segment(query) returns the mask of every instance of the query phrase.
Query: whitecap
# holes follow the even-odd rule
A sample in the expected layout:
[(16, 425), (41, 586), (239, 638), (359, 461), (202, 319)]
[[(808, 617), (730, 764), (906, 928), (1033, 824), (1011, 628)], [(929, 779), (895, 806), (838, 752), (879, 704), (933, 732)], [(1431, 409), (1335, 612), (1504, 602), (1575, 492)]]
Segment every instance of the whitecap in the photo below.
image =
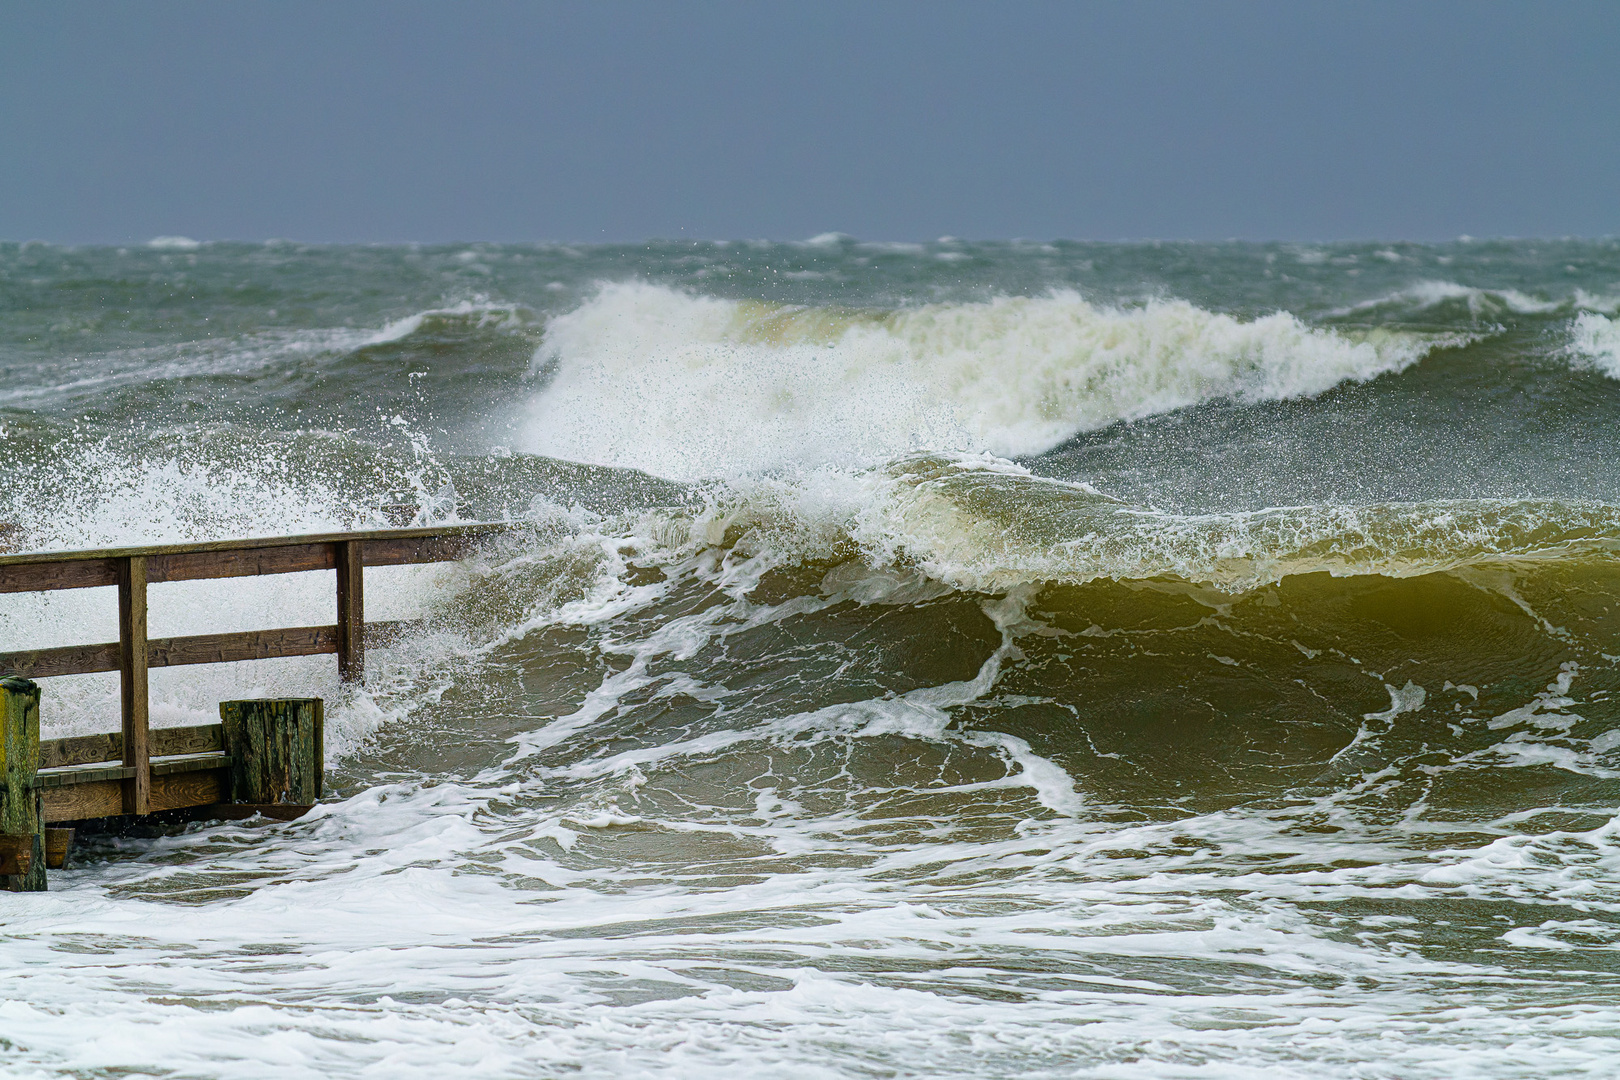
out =
[(886, 312), (794, 307), (714, 298), (641, 282), (606, 284), (580, 307), (549, 322), (533, 367), (550, 381), (523, 409), (519, 445), (525, 450), (583, 462), (630, 467), (673, 478), (713, 477), (797, 465), (872, 463), (926, 450), (993, 453), (1005, 457), (1038, 454), (1080, 433), (1221, 398), (1252, 402), (1314, 396), (1344, 382), (1362, 382), (1416, 363), (1434, 343), (1417, 335), (1378, 331), (1356, 334), (1313, 328), (1284, 312), (1246, 321), (1176, 300), (1156, 300), (1137, 307), (1097, 306), (1070, 289), (1035, 297), (1002, 297), (982, 302), (932, 304)]
[(1572, 322), (1569, 352), (1579, 367), (1590, 367), (1613, 379), (1620, 380), (1620, 323), (1594, 312), (1583, 312)]

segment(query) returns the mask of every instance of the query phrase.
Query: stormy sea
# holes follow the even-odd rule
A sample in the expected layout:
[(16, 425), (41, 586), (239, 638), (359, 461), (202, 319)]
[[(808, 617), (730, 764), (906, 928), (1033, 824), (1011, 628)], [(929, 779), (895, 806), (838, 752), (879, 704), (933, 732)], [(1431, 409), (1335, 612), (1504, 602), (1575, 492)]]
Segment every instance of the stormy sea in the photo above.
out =
[[(345, 686), (323, 656), (153, 671), (153, 725), (208, 724), (225, 698), (310, 695), (326, 699), (327, 798), (304, 818), (86, 835), (49, 890), (0, 901), (0, 1072), (13, 1077), (663, 1077), (1550, 1078), (1613, 1074), (1620, 1053), (1620, 241), (1287, 244), (877, 243), (833, 233), (799, 242), (399, 246), (201, 243), (174, 236), (127, 248), (0, 244), (0, 542), (17, 552), (389, 527), (405, 505), (417, 524), (512, 522), (466, 561), (368, 572), (367, 616), (416, 628), (370, 656), (364, 686)], [(332, 622), (331, 573), (153, 585), (153, 637)], [(0, 652), (115, 639), (113, 589), (0, 596)], [(117, 729), (116, 673), (42, 679), (45, 738)]]

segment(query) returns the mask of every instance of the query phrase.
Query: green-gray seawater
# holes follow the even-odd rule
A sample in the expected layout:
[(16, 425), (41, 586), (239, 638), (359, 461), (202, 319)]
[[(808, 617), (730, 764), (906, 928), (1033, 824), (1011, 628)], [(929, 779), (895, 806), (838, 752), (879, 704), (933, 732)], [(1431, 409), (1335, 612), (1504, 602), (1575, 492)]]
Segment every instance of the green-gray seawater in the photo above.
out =
[[(1620, 241), (1461, 241), (1451, 244), (867, 243), (832, 234), (805, 242), (345, 247), (167, 241), (126, 249), (0, 244), (0, 525), (4, 543), (44, 549), (385, 526), (384, 505), (412, 501), (422, 523), (503, 518), (521, 527), (466, 563), (368, 573), (368, 617), (424, 619), (422, 631), (374, 654), (363, 690), (341, 689), (328, 656), (152, 672), (154, 723), (207, 723), (220, 699), (268, 694), (326, 697), (331, 798), (297, 823), (197, 825), (167, 837), (92, 840), (46, 894), (13, 894), (0, 913), (0, 1071), (16, 1076), (390, 1076), (1541, 1077), (1606, 1075), (1620, 1045)], [(154, 585), (153, 635), (329, 622), (329, 574)], [(0, 597), (0, 652), (114, 637), (115, 598), (102, 589)], [(43, 679), (47, 736), (116, 728), (116, 675)]]

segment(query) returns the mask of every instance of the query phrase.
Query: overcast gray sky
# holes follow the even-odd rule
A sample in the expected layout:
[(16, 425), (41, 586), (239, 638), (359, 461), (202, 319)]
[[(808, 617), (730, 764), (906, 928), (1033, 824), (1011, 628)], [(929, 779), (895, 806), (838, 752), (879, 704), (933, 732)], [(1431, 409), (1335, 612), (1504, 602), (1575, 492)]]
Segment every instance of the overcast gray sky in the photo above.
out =
[(622, 241), (653, 237), (798, 238), (836, 229), (866, 238), (1446, 238), (1468, 235), (1613, 235), (1620, 232), (1620, 2), (1080, 2), (776, 3), (238, 2), (46, 3), (0, 0), (0, 239), (116, 243), (175, 233), (200, 239)]

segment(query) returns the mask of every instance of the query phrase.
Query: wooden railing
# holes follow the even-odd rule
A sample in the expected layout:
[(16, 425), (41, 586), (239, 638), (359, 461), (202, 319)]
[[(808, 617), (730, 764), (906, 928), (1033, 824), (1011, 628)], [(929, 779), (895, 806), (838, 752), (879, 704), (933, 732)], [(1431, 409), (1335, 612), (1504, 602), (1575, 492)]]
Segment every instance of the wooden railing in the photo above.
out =
[[(362, 681), (367, 636), (386, 635), (402, 625), (364, 623), (364, 567), (451, 561), (466, 556), (478, 542), (511, 527), (501, 522), (472, 525), (382, 530), (81, 551), (0, 555), (0, 594), (117, 586), (119, 641), (0, 654), (0, 673), (33, 678), (117, 670), (121, 674), (122, 731), (43, 744), (40, 775), (41, 794), (83, 783), (83, 791), (46, 797), (48, 819), (64, 820), (193, 805), (211, 793), (186, 791), (185, 774), (215, 772), (224, 767), (214, 728), (178, 729), (156, 736), (149, 731), (147, 672), (156, 667), (336, 653), (341, 680)], [(152, 639), (147, 634), (148, 586), (156, 583), (335, 569), (336, 624)], [(99, 769), (73, 768), (95, 762), (119, 762)], [(163, 790), (153, 799), (154, 774)], [(172, 756), (154, 765), (152, 757)]]

